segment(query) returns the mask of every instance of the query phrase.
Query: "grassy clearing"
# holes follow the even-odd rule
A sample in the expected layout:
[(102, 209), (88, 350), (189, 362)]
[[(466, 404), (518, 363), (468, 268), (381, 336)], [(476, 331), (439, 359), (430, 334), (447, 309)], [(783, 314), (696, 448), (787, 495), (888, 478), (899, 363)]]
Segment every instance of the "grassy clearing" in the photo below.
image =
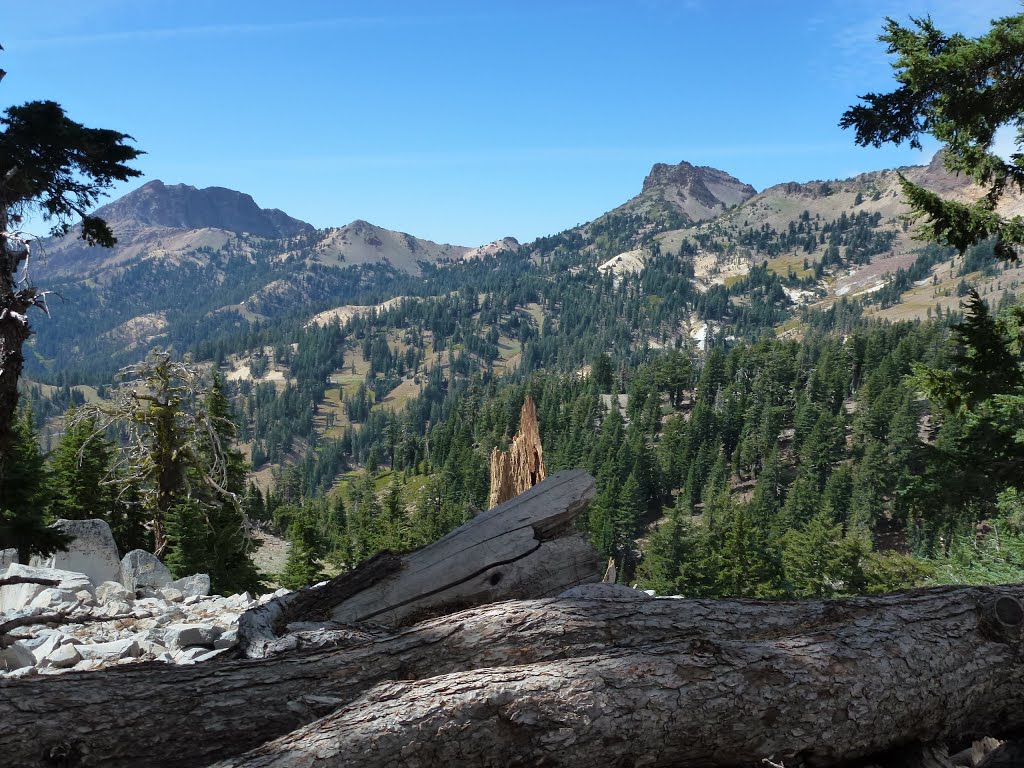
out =
[(365, 376), (369, 369), (369, 361), (363, 358), (361, 348), (347, 350), (345, 353), (343, 369), (345, 373), (355, 375), (361, 378)]
[[(427, 475), (413, 475), (402, 483), (402, 505), (407, 508), (413, 506), (419, 499), (429, 479)], [(361, 468), (340, 474), (331, 492), (332, 496), (343, 493), (343, 499), (348, 503), (350, 487), (367, 474), (365, 470)], [(374, 493), (378, 496), (382, 496), (388, 489), (396, 476), (402, 478), (402, 473), (387, 469), (382, 471), (373, 478)]]
[(803, 264), (805, 255), (798, 253), (787, 253), (774, 258), (768, 261), (768, 269), (783, 278), (787, 277), (791, 271), (799, 278), (812, 277), (814, 273), (813, 268), (814, 259), (807, 257), (809, 266), (809, 269), (804, 269)]
[(520, 341), (504, 336), (500, 336), (498, 341), (499, 355), (494, 367), (505, 371), (509, 370), (515, 366), (520, 358), (522, 350), (522, 345)]
[(413, 378), (407, 378), (387, 394), (382, 401), (374, 405), (372, 409), (379, 409), (388, 410), (392, 412), (397, 412), (404, 408), (406, 403), (418, 396), (423, 386), (422, 380), (418, 385)]
[(730, 288), (737, 283), (741, 281), (744, 277), (744, 275), (732, 275), (726, 276), (723, 280), (723, 284), (726, 289)]
[(529, 315), (535, 324), (538, 330), (542, 327), (544, 316), (543, 308), (537, 303), (529, 303), (522, 307), (522, 310)]

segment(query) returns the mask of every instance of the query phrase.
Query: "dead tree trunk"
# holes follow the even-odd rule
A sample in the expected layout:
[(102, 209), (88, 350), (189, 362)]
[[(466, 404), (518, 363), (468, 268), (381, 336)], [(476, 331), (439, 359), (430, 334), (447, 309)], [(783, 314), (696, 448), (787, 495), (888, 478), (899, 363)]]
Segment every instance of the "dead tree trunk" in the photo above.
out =
[(536, 407), (531, 395), (527, 395), (521, 410), (519, 428), (507, 452), (500, 451), (496, 446), (492, 451), (490, 469), (490, 491), (488, 507), (492, 508), (520, 494), (544, 480), (546, 475)]
[[(16, 281), (19, 267), (26, 258), (28, 251), (25, 245), (8, 233), (8, 215), (5, 201), (0, 193), (0, 481), (4, 477), (11, 446), (13, 425), (16, 417), (19, 398), (18, 384), (24, 363), (23, 346), (31, 334), (27, 313), (29, 308), (40, 304), (37, 292), (32, 287), (19, 287)], [(1, 193), (6, 179), (0, 179)]]
[(444, 616), (348, 646), (185, 668), (151, 664), (38, 679), (0, 681), (0, 762), (7, 765), (199, 766), (223, 759), (222, 766), (477, 766), (548, 765), (751, 766), (772, 755), (778, 764), (828, 766), (914, 742), (933, 743), (1024, 728), (1024, 665), (1021, 661), (1024, 585), (986, 588), (939, 588), (879, 597), (800, 603), (731, 600), (553, 599), (499, 603)]

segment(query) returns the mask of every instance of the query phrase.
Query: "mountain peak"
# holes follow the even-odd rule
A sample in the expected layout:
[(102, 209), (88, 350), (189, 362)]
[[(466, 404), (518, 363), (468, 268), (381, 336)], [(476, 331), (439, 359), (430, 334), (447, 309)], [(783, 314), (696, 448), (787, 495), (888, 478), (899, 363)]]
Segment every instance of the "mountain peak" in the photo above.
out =
[(169, 185), (160, 180), (154, 180), (101, 208), (95, 214), (105, 219), (116, 233), (121, 229), (136, 229), (140, 227), (160, 227), (183, 230), (212, 228), (273, 238), (290, 236), (314, 230), (311, 225), (291, 217), (277, 209), (261, 209), (250, 195), (222, 187), (197, 188), (186, 184)]
[(721, 170), (706, 166), (695, 166), (685, 161), (675, 164), (656, 163), (643, 182), (640, 198), (660, 198), (692, 221), (698, 221), (712, 217), (724, 210), (743, 202), (756, 194), (755, 188)]

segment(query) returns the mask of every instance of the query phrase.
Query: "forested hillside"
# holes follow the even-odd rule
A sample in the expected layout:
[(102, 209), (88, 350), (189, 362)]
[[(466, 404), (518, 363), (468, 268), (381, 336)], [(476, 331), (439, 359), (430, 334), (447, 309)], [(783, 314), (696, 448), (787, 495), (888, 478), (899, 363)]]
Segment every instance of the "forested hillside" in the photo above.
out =
[[(242, 235), (156, 259), (141, 253), (95, 267), (103, 290), (80, 280), (62, 287), (73, 310), (56, 315), (35, 341), (35, 353), (61, 373), (28, 386), (44, 447), (57, 446), (63, 409), (105, 398), (113, 367), (167, 343), (224, 376), (244, 454), (252, 466), (245, 510), (295, 542), (295, 584), (327, 567), (349, 567), (383, 548), (405, 549), (431, 541), (487, 504), (489, 451), (508, 444), (527, 391), (537, 400), (548, 470), (585, 466), (598, 477), (599, 495), (588, 522), (595, 543), (619, 563), (621, 575), (664, 591), (708, 595), (796, 596), (872, 591), (934, 580), (981, 578), (973, 565), (991, 540), (970, 538), (977, 520), (1012, 519), (1012, 501), (990, 496), (948, 515), (923, 514), (936, 503), (944, 420), (910, 376), (915, 365), (942, 367), (953, 352), (948, 329), (963, 317), (959, 302), (977, 288), (994, 310), (1012, 305), (1019, 278), (986, 241), (953, 260), (953, 250), (911, 241), (894, 173), (880, 172), (845, 181), (783, 185), (758, 194), (726, 174), (685, 164), (655, 167), (638, 197), (595, 221), (527, 244), (501, 241), (463, 261), (420, 262), (412, 275), (390, 264), (321, 265), (325, 236), (297, 225), (287, 241)], [(933, 165), (906, 172), (925, 183), (969, 197), (972, 188)], [(1003, 546), (992, 573), (1019, 565)], [(137, 295), (148, 303), (111, 305), (109, 296)], [(110, 325), (111, 314), (122, 322), (113, 329), (90, 333), (90, 319)], [(347, 229), (327, 238), (336, 244), (353, 239)], [(146, 207), (147, 225), (165, 221)], [(1016, 529), (1000, 522), (999, 536)], [(181, 292), (182, 280), (200, 292)]]

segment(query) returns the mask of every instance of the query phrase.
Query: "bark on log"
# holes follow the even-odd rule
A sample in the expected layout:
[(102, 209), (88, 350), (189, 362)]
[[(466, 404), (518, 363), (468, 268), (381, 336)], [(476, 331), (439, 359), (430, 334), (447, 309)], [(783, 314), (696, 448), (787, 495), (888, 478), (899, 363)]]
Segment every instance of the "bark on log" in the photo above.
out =
[(314, 586), (284, 595), (246, 612), (240, 617), (238, 629), (239, 653), (242, 657), (260, 658), (297, 647), (299, 640), (288, 637), (288, 625), (295, 622), (327, 622), (332, 607), (402, 568), (402, 559), (391, 552), (382, 552), (362, 564), (351, 572), (332, 579), (322, 587)]
[(749, 766), (771, 755), (779, 764), (828, 766), (905, 744), (1000, 734), (1024, 727), (1024, 666), (1021, 662), (1024, 585), (984, 588), (940, 588), (880, 597), (801, 603), (749, 601), (554, 599), (495, 604), (430, 620), (354, 646), (182, 668), (151, 664), (49, 678), (0, 681), (0, 760), (6, 765), (54, 765), (46, 755), (62, 754), (63, 765), (196, 766), (224, 758), (223, 766), (316, 766), (552, 765)]

